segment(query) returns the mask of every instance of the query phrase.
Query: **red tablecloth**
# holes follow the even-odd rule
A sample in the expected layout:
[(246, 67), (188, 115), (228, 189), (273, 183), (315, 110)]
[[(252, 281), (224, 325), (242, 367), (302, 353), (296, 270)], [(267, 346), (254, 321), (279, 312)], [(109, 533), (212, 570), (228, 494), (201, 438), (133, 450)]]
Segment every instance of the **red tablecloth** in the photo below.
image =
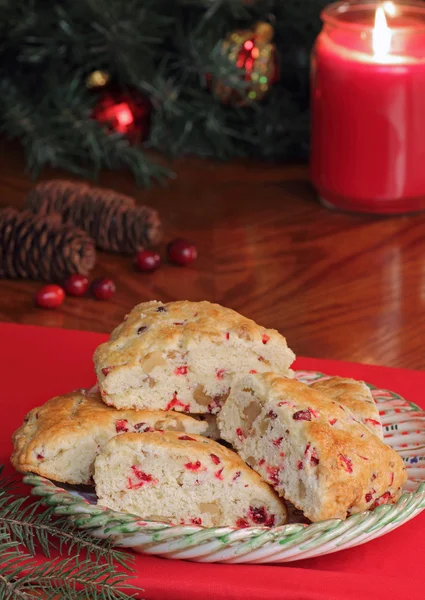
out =
[[(137, 584), (144, 588), (143, 598), (147, 600), (325, 600), (425, 600), (425, 582), (421, 568), (425, 555), (425, 512), (390, 534), (359, 547), (316, 558), (276, 566), (201, 564), (136, 555)], [(0, 324), (0, 366), (1, 396), (0, 463), (5, 463), (7, 474), (13, 470), (8, 460), (12, 449), (10, 435), (21, 423), (27, 411), (55, 395), (80, 387), (87, 387), (94, 383), (92, 355), (95, 348), (107, 336), (91, 333), (5, 324)], [(302, 369), (313, 369), (331, 374), (356, 377), (397, 392), (425, 408), (425, 402), (422, 397), (425, 386), (425, 373), (349, 363), (302, 358), (297, 360), (296, 367)]]

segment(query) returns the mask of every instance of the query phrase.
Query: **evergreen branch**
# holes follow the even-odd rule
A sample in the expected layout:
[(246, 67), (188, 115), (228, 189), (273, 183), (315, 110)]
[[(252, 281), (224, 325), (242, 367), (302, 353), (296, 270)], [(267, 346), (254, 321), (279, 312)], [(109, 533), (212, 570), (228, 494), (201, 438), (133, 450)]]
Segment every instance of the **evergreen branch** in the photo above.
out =
[[(40, 512), (42, 505), (41, 501), (28, 503), (29, 498), (17, 496), (11, 493), (11, 481), (5, 478), (0, 478), (0, 599), (5, 600), (30, 600), (41, 597), (45, 600), (77, 600), (89, 598), (95, 600), (129, 600), (137, 590), (126, 582), (133, 558), (126, 553), (113, 549), (109, 541), (96, 539), (90, 536), (89, 532), (77, 530), (67, 518), (54, 518), (54, 507)], [(45, 556), (50, 557), (52, 548), (58, 549), (61, 556), (66, 553), (68, 557), (47, 561), (39, 564), (33, 559), (39, 547)], [(117, 571), (116, 562), (125, 569)]]

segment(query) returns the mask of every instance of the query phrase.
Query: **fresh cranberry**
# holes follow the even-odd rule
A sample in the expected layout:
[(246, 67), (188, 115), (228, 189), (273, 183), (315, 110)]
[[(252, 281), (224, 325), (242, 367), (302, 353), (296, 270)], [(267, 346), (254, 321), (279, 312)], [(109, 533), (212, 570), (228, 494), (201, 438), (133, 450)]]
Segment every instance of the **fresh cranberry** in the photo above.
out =
[(58, 308), (63, 302), (65, 298), (65, 293), (63, 289), (59, 286), (54, 284), (50, 284), (42, 287), (37, 291), (35, 299), (37, 305), (42, 308), (51, 309)]
[(150, 250), (143, 250), (138, 253), (137, 258), (137, 264), (140, 271), (145, 272), (151, 272), (159, 268), (161, 264), (161, 260), (160, 256), (156, 251)]
[(96, 299), (101, 300), (108, 300), (115, 294), (116, 288), (115, 283), (111, 279), (107, 278), (102, 278), (94, 281), (91, 286), (91, 290)]
[(88, 278), (82, 275), (76, 273), (71, 275), (65, 282), (64, 286), (66, 291), (69, 295), (78, 297), (84, 295), (87, 291), (89, 286), (89, 282)]
[(195, 246), (186, 240), (182, 239), (176, 239), (168, 244), (167, 249), (168, 256), (171, 262), (180, 266), (186, 266), (192, 263), (197, 257), (197, 250)]

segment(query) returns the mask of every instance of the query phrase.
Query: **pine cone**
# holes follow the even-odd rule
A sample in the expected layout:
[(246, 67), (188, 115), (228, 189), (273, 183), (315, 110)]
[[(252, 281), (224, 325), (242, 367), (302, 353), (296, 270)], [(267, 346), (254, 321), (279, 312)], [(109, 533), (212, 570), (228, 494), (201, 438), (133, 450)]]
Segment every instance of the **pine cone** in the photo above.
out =
[(40, 279), (47, 281), (59, 281), (73, 273), (88, 274), (95, 264), (96, 256), (93, 240), (83, 231), (62, 224), (60, 215), (52, 214), (47, 216), (35, 215), (28, 211), (20, 212), (13, 208), (9, 207), (0, 211), (0, 277)]
[(135, 205), (134, 199), (111, 190), (91, 187), (83, 183), (59, 180), (52, 180), (39, 183), (29, 194), (26, 201), (26, 208), (35, 214), (48, 215), (52, 213), (58, 213), (62, 216), (63, 222), (85, 230), (95, 241), (96, 245), (103, 250), (127, 253), (137, 252), (143, 248), (158, 243), (161, 238), (161, 224), (157, 213), (152, 207)]

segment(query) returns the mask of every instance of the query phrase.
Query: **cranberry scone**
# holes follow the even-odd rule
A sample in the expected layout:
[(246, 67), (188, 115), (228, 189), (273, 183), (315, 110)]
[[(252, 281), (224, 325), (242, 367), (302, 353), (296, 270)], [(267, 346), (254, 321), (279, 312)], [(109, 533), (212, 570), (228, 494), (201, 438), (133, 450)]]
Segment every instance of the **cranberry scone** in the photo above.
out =
[(401, 457), (355, 418), (350, 411), (321, 392), (295, 380), (287, 379), (278, 374), (269, 373), (246, 376), (234, 385), (228, 399), (218, 417), (218, 425), (223, 439), (231, 443), (245, 461), (250, 465), (285, 498), (290, 501), (312, 521), (340, 518), (369, 509), (381, 504), (395, 502), (401, 494), (401, 488), (407, 477)]
[(120, 409), (125, 408), (173, 410), (191, 413), (218, 413), (228, 394), (233, 381), (243, 373), (273, 371), (287, 375), (295, 356), (288, 347), (285, 338), (276, 331), (262, 327), (232, 310), (209, 302), (196, 302), (182, 301), (165, 304), (155, 301), (137, 305), (112, 333), (109, 341), (99, 346), (94, 355), (95, 368), (102, 397), (105, 403)]
[(265, 483), (257, 473), (247, 466), (237, 454), (215, 442), (198, 435), (187, 435), (174, 432), (153, 432), (140, 436), (130, 433), (115, 437), (106, 444), (96, 459), (94, 477), (99, 504), (118, 511), (132, 513), (145, 519), (169, 522), (175, 524), (195, 524), (207, 527), (226, 526), (238, 527), (283, 525), (287, 520), (286, 506), (272, 488)]
[(184, 433), (206, 434), (210, 424), (185, 415), (169, 411), (119, 411), (104, 404), (96, 392), (86, 393), (82, 389), (63, 396), (52, 398), (41, 407), (35, 408), (28, 413), (23, 424), (13, 435), (14, 451), (11, 458), (12, 465), (20, 472), (32, 472), (57, 481), (75, 484), (90, 484), (93, 473), (95, 457), (104, 444), (115, 435), (127, 432), (145, 433), (155, 430), (174, 430)]
[(383, 441), (383, 430), (378, 408), (368, 387), (364, 382), (335, 376), (324, 380), (321, 380), (310, 385), (311, 388), (322, 392), (351, 411), (356, 418)]

